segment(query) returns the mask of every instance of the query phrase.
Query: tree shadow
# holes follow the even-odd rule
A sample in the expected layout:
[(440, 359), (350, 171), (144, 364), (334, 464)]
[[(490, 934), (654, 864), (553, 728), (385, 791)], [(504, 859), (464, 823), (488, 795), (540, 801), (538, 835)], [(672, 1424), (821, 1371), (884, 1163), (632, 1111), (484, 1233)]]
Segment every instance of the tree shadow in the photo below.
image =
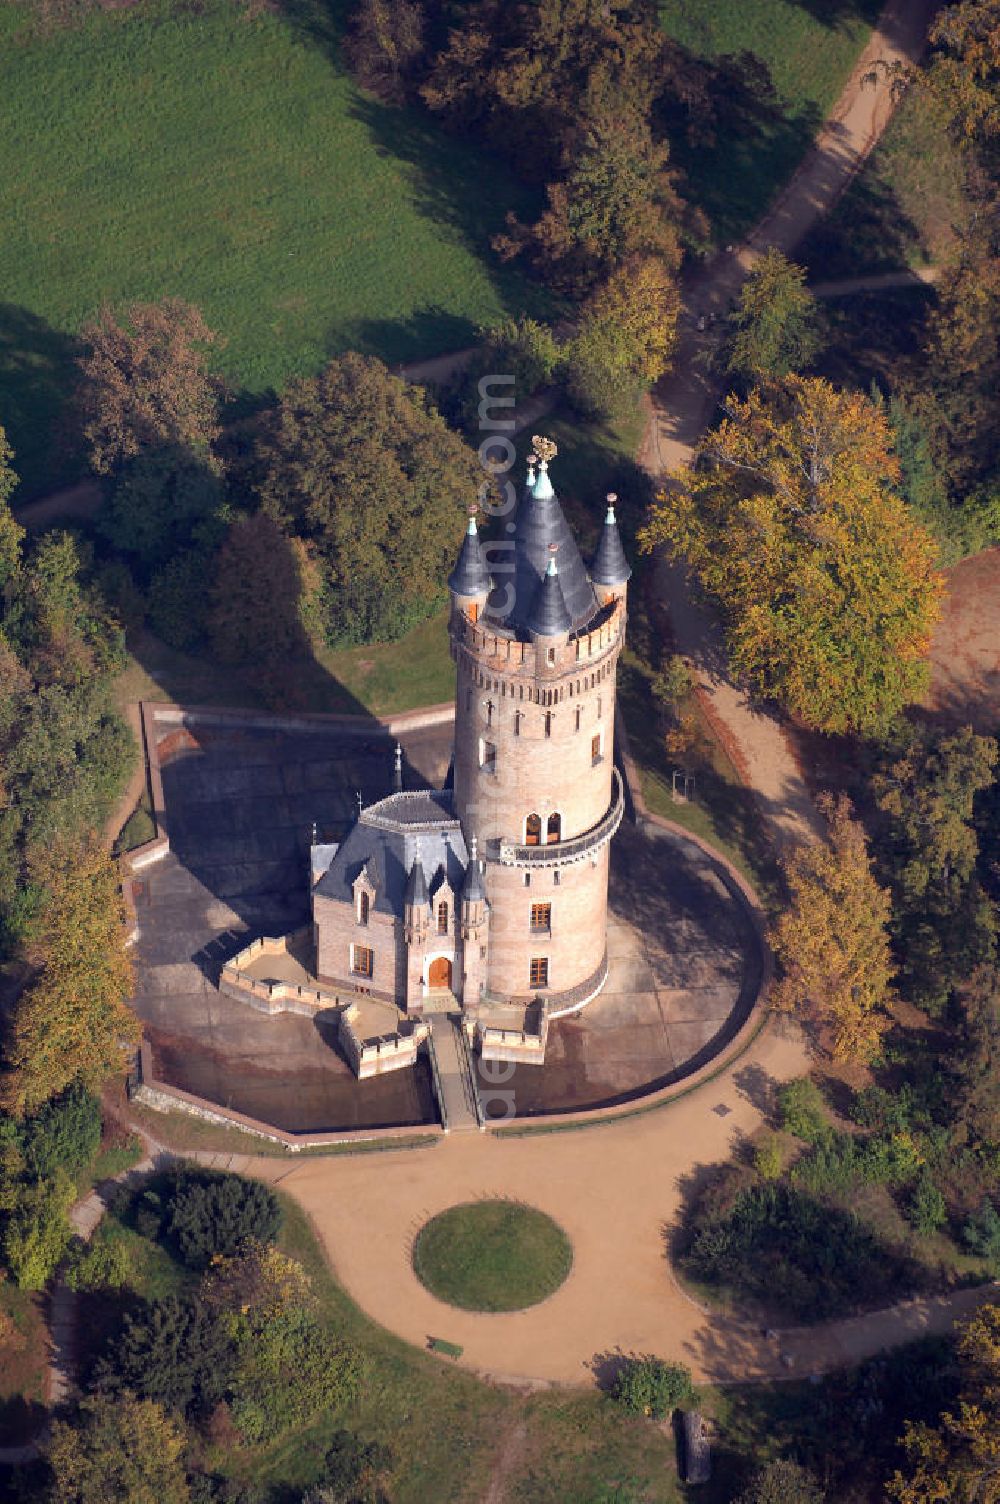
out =
[(748, 1101), (760, 1113), (765, 1124), (772, 1128), (778, 1127), (775, 1096), (778, 1083), (763, 1067), (757, 1064), (748, 1064), (734, 1071), (733, 1078), (738, 1094)]
[(83, 464), (81, 439), (72, 422), (69, 401), (75, 377), (76, 340), (24, 306), (0, 302), (0, 420), (15, 451), (14, 467), (21, 481), (14, 500), (21, 504), (77, 475)]
[(835, 280), (905, 270), (909, 263), (909, 253), (920, 244), (920, 232), (911, 218), (904, 212), (894, 189), (870, 166), (849, 185), (842, 201), (830, 215), (821, 217), (796, 249), (795, 259), (807, 268), (812, 281)]
[(471, 319), (439, 305), (427, 305), (397, 319), (364, 319), (338, 326), (327, 335), (327, 356), (331, 360), (348, 349), (375, 356), (391, 364), (404, 364), (464, 349), (475, 343), (479, 337), (479, 328)]

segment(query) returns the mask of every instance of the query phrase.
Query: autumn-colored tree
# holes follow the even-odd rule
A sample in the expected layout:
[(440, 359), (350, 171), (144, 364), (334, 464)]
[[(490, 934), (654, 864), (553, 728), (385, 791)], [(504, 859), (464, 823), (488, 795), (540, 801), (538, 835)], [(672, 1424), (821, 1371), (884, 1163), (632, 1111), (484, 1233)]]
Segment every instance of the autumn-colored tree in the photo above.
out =
[(474, 454), (437, 413), (425, 392), (393, 376), (379, 360), (350, 353), (331, 363), (319, 376), (293, 382), (261, 424), (256, 451), (258, 492), (263, 510), (288, 531), (313, 543), (329, 580), (330, 634), (354, 641), (396, 635), (427, 614), (441, 599), (441, 585), (454, 559), (470, 501), (474, 501), (484, 479)]
[(930, 38), (934, 51), (926, 76), (931, 95), (941, 106), (958, 139), (966, 143), (993, 139), (1000, 135), (1000, 3), (996, 0), (964, 0), (942, 8), (931, 28)]
[(114, 474), (125, 461), (148, 449), (171, 446), (189, 450), (207, 464), (215, 464), (211, 448), (219, 433), (218, 408), (222, 384), (208, 371), (208, 352), (217, 339), (196, 307), (170, 297), (154, 304), (132, 303), (120, 317), (107, 308), (80, 332), (85, 348), (79, 361), (80, 377), (76, 397), (93, 469), (99, 474)]
[(894, 489), (898, 474), (884, 412), (860, 393), (840, 393), (824, 381), (795, 375), (751, 393), (745, 402), (729, 398), (723, 423), (702, 441), (694, 465), (678, 473), (654, 506), (639, 541), (644, 552), (663, 544), (686, 561), (723, 609), (732, 669), (758, 692), (778, 699), (808, 726), (825, 731), (880, 733), (927, 688), (930, 631), (938, 615), (942, 588), (932, 537), (912, 518)]
[(655, 141), (647, 124), (626, 118), (596, 122), (584, 136), (564, 177), (547, 185), (548, 207), (533, 227), (524, 226), (510, 215), (507, 232), (495, 238), (494, 246), (505, 259), (526, 251), (547, 281), (560, 290), (575, 295), (586, 294), (624, 262), (633, 258), (658, 257), (666, 270), (674, 271), (680, 262), (679, 218), (680, 208), (666, 144)]
[(139, 1021), (128, 1006), (134, 977), (126, 946), (126, 917), (115, 864), (95, 838), (81, 846), (58, 839), (48, 852), (36, 854), (34, 875), (45, 895), (30, 954), (38, 973), (12, 1007), (6, 1056), (7, 1072), (3, 1080), (3, 1104), (17, 1115), (36, 1108), (75, 1081), (97, 1089), (108, 1075), (123, 1068), (141, 1032)]
[(996, 1504), (1000, 1497), (1000, 1304), (985, 1304), (958, 1330), (957, 1355), (961, 1376), (959, 1407), (942, 1415), (937, 1426), (908, 1423), (902, 1442), (908, 1463), (906, 1470), (898, 1470), (887, 1485), (887, 1496), (899, 1504)]
[(973, 819), (976, 796), (991, 785), (999, 754), (996, 740), (975, 735), (970, 727), (942, 732), (923, 726), (907, 726), (894, 738), (873, 778), (873, 792), (886, 821), (877, 843), (881, 868), (893, 894), (893, 933), (900, 962), (900, 985), (907, 999), (938, 1014), (944, 1009), (954, 988), (992, 957), (996, 928), (991, 906), (977, 874), (979, 843)]
[(186, 1504), (190, 1498), (183, 1462), (186, 1441), (182, 1426), (167, 1416), (160, 1404), (125, 1393), (113, 1396), (91, 1396), (81, 1401), (73, 1419), (53, 1421), (44, 1453), (53, 1474), (49, 1497), (54, 1504)]
[(793, 372), (801, 372), (812, 363), (821, 345), (818, 304), (805, 284), (805, 269), (788, 260), (777, 248), (770, 247), (755, 265), (741, 288), (736, 309), (729, 316), (733, 331), (728, 350), (728, 369), (755, 381), (765, 378), (784, 377)]
[(620, 331), (634, 351), (633, 364), (636, 373), (647, 383), (653, 383), (666, 371), (675, 342), (680, 300), (676, 278), (665, 262), (656, 256), (643, 256), (627, 262), (612, 271), (606, 282), (591, 295), (583, 309), (583, 320), (599, 325), (610, 324)]
[(344, 43), (344, 54), (360, 84), (387, 101), (398, 104), (405, 101), (410, 80), (423, 54), (425, 18), (422, 5), (416, 0), (362, 0), (352, 17)]
[(772, 927), (771, 942), (782, 973), (771, 994), (774, 1008), (812, 1021), (829, 1040), (832, 1056), (839, 1060), (868, 1060), (876, 1051), (894, 973), (887, 926), (890, 914), (890, 897), (873, 876), (866, 839), (846, 797), (822, 796), (819, 802), (828, 824), (825, 838), (796, 847), (783, 864), (790, 895), (789, 905)]

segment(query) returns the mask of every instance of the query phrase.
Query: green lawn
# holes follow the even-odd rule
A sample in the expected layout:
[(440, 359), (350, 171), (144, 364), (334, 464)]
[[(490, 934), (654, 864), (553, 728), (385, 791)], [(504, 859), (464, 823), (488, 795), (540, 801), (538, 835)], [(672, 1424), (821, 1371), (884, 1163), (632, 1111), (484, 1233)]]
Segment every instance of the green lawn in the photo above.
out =
[(700, 57), (711, 59), (749, 51), (763, 64), (775, 92), (772, 102), (762, 102), (756, 87), (745, 104), (731, 82), (719, 81), (713, 98), (718, 114), (715, 144), (691, 146), (678, 139), (674, 158), (689, 176), (688, 195), (708, 213), (714, 240), (723, 244), (745, 232), (765, 210), (773, 194), (791, 174), (846, 81), (881, 8), (879, 0), (744, 0), (724, 4), (717, 0), (660, 0), (661, 21), (669, 35)]
[(966, 234), (973, 205), (962, 190), (966, 164), (937, 121), (925, 95), (914, 91), (904, 100), (870, 160), (829, 216), (818, 224), (800, 248), (798, 259), (807, 266), (813, 280), (845, 278), (930, 264), (943, 261)]
[(552, 1219), (537, 1209), (504, 1199), (493, 1199), (452, 1207), (433, 1218), (419, 1231), (413, 1247), (413, 1267), (419, 1278), (437, 1298), (468, 1311), (517, 1311), (541, 1302), (564, 1282), (572, 1265), (572, 1248), (564, 1233)]
[(333, 353), (352, 347), (396, 362), (468, 344), (476, 325), (538, 301), (540, 294), (493, 259), (487, 244), (509, 208), (530, 212), (533, 206), (503, 167), (413, 113), (391, 109), (361, 94), (339, 66), (334, 20), (345, 6), (305, 0), (282, 15), (270, 7), (253, 16), (229, 0), (182, 6), (167, 0), (141, 0), (135, 7), (98, 11), (78, 25), (39, 34), (16, 3), (0, 8), (0, 176), (5, 231), (0, 256), (0, 419), (11, 431), (26, 495), (58, 478), (50, 453), (51, 431), (69, 377), (72, 333), (104, 303), (178, 295), (199, 304), (226, 341), (217, 363), (234, 388), (254, 395), (321, 366)]

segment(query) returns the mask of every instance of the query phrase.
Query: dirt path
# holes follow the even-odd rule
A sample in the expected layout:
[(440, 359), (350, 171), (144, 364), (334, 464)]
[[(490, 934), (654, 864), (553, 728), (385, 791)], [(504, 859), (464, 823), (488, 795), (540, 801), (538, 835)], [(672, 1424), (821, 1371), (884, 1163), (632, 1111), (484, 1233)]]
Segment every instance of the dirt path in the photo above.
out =
[[(741, 246), (721, 254), (687, 287), (680, 339), (672, 372), (654, 390), (651, 415), (640, 458), (657, 479), (690, 461), (698, 439), (715, 415), (718, 390), (708, 364), (721, 339), (721, 325), (744, 279), (764, 250), (773, 245), (790, 254), (809, 229), (830, 209), (883, 132), (894, 108), (890, 85), (882, 75), (874, 86), (867, 81), (876, 63), (915, 63), (921, 52), (935, 0), (890, 0), (835, 108), (806, 158), (761, 222)], [(777, 718), (750, 705), (746, 695), (727, 677), (722, 633), (712, 611), (700, 600), (682, 568), (663, 563), (661, 580), (670, 611), (676, 647), (691, 662), (708, 715), (719, 728), (759, 800), (780, 847), (807, 837), (819, 827), (817, 816), (789, 740)], [(703, 317), (707, 328), (697, 329)]]
[(936, 264), (921, 267), (858, 276), (851, 278), (812, 283), (809, 288), (813, 295), (820, 298), (834, 298), (858, 293), (875, 292), (897, 289), (913, 289), (934, 284), (940, 277), (942, 268)]

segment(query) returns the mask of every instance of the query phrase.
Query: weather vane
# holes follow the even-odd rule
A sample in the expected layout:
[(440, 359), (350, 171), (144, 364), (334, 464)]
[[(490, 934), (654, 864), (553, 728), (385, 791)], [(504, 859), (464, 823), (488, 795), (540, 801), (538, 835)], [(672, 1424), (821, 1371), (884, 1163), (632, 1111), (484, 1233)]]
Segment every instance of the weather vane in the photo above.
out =
[(546, 437), (535, 435), (532, 440), (533, 453), (540, 464), (546, 464), (559, 453), (555, 442)]

